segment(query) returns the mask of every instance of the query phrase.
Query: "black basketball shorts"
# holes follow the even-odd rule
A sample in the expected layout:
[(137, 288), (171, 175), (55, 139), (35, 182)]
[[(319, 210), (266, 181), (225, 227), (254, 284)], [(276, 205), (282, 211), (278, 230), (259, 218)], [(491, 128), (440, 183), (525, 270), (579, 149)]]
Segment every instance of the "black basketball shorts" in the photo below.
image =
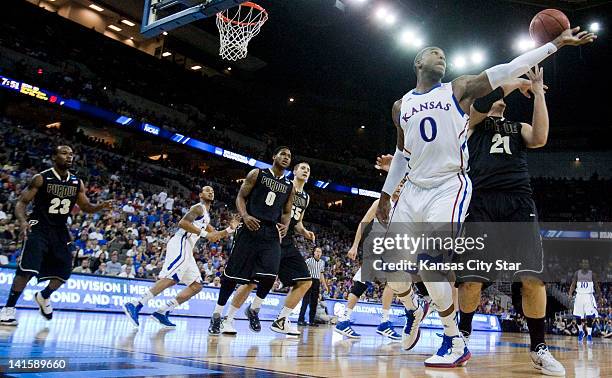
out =
[(280, 237), (276, 226), (262, 223), (257, 231), (250, 231), (246, 226), (242, 224), (238, 227), (224, 273), (226, 277), (243, 283), (250, 282), (257, 282), (259, 277), (265, 276), (272, 277), (276, 277), (278, 273), (281, 257)]
[(292, 242), (291, 244), (281, 246), (281, 260), (278, 275), (278, 277), (284, 286), (293, 286), (298, 281), (312, 281), (308, 268), (302, 255)]
[[(517, 271), (507, 273), (502, 271), (485, 272), (461, 271), (457, 272), (457, 282), (468, 282), (472, 281), (487, 282), (498, 280), (503, 276), (505, 280), (515, 280), (521, 276), (528, 276), (543, 277), (543, 250), (537, 215), (537, 209), (531, 195), (488, 191), (473, 193), (464, 228), (464, 236), (478, 236), (487, 235), (485, 249), (481, 252), (468, 252), (455, 255), (455, 261), (466, 263), (471, 259), (483, 260), (489, 263), (494, 263), (498, 260), (522, 263)], [(497, 222), (504, 222), (500, 225), (496, 225)]]
[(18, 267), (17, 273), (35, 274), (39, 281), (43, 281), (55, 278), (63, 281), (67, 281), (71, 274), (72, 268), (72, 254), (70, 251), (69, 246), (71, 239), (65, 226), (61, 226), (55, 227), (42, 225), (39, 223), (33, 225), (23, 247), (20, 261)]

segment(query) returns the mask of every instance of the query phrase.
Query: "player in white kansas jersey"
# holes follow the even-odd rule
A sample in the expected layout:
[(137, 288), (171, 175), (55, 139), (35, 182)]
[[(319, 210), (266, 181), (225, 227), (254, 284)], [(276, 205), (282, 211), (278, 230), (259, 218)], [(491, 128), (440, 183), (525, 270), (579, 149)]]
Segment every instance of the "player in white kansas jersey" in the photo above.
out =
[[(575, 34), (579, 29), (568, 29), (553, 41), (520, 56), (508, 63), (492, 67), (477, 75), (464, 75), (448, 83), (442, 83), (446, 68), (446, 58), (443, 50), (436, 47), (428, 47), (420, 51), (415, 58), (413, 67), (417, 77), (417, 86), (393, 105), (392, 115), (397, 131), (397, 147), (381, 195), (376, 215), (381, 224), (390, 226), (408, 228), (408, 237), (415, 232), (416, 223), (438, 224), (445, 223), (450, 229), (451, 235), (455, 235), (464, 219), (471, 195), (471, 183), (466, 173), (468, 156), (466, 132), (470, 107), (477, 98), (497, 93), (492, 91), (506, 81), (520, 76), (565, 45), (581, 45), (593, 41), (596, 37), (591, 33), (583, 32)], [(426, 366), (447, 368), (463, 366), (471, 356), (457, 326), (451, 288), (444, 272), (428, 272), (418, 271), (439, 313), (444, 329), (442, 345), (436, 353), (425, 361)], [(388, 282), (408, 309), (406, 327), (409, 331), (403, 344), (409, 349), (415, 346), (419, 336), (419, 325), (426, 312), (414, 299), (409, 274), (404, 274), (399, 282)], [(391, 193), (407, 173), (408, 179), (390, 220), (389, 214)], [(412, 251), (408, 257), (415, 259), (422, 251)], [(425, 279), (424, 274), (433, 276)]]
[(174, 298), (150, 315), (161, 324), (168, 327), (176, 326), (168, 318), (168, 314), (177, 306), (185, 302), (202, 290), (201, 274), (193, 255), (193, 250), (198, 240), (202, 237), (212, 242), (222, 239), (233, 233), (238, 224), (237, 219), (231, 219), (229, 228), (217, 232), (210, 224), (210, 208), (214, 198), (214, 191), (212, 187), (206, 185), (199, 195), (201, 202), (191, 207), (189, 211), (178, 223), (179, 229), (167, 243), (165, 260), (157, 281), (139, 300), (132, 302), (124, 303), (124, 311), (130, 320), (135, 326), (139, 326), (138, 315), (143, 306), (164, 290), (180, 282), (189, 285)]
[(600, 289), (597, 284), (595, 274), (589, 268), (589, 261), (584, 258), (581, 262), (581, 269), (575, 272), (572, 283), (569, 290), (569, 295), (571, 299), (575, 289), (576, 294), (574, 302), (573, 314), (576, 318), (579, 329), (578, 340), (581, 344), (585, 334), (582, 323), (582, 319), (586, 319), (586, 325), (587, 343), (592, 343), (592, 335), (591, 335), (594, 318), (598, 316), (597, 307), (597, 303), (594, 294), (596, 291), (598, 298), (601, 294)]

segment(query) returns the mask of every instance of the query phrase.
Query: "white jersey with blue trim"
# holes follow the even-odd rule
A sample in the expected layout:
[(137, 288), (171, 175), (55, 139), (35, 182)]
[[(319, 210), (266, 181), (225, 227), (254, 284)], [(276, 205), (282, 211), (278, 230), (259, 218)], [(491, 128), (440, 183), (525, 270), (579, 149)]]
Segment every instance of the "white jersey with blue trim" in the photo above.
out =
[(593, 272), (590, 270), (584, 272), (581, 270), (576, 271), (576, 289), (575, 287), (576, 294), (593, 294), (594, 292)]
[[(195, 226), (201, 229), (205, 229), (210, 223), (210, 215), (204, 204), (200, 203), (195, 206), (201, 206), (204, 214), (196, 218), (192, 223)], [(190, 233), (185, 230), (180, 228), (175, 235), (181, 237), (186, 234), (192, 246), (197, 242), (200, 237), (199, 234)]]
[(408, 162), (408, 178), (412, 184), (425, 188), (436, 187), (460, 173), (465, 172), (467, 167), (469, 156), (467, 146), (467, 129), (470, 116), (464, 113), (453, 93), (451, 83), (440, 83), (425, 93), (419, 93), (413, 90), (404, 95), (402, 99), (399, 123), (404, 133), (404, 155)]

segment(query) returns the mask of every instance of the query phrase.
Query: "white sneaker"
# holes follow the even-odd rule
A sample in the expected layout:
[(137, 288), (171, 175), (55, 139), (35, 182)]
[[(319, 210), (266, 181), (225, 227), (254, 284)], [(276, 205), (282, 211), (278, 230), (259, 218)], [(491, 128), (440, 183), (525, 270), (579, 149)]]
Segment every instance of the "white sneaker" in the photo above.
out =
[(418, 304), (418, 306), (415, 310), (411, 310), (405, 309), (406, 322), (402, 334), (402, 346), (404, 350), (409, 350), (413, 348), (417, 343), (420, 337), (420, 323), (425, 317), (428, 312), (429, 306), (429, 302), (423, 302)]
[(237, 332), (234, 326), (234, 319), (232, 318), (228, 318), (226, 317), (221, 323), (221, 325), (220, 330), (222, 334), (232, 335), (236, 335), (238, 333)]
[(279, 318), (274, 321), (271, 326), (270, 329), (275, 332), (294, 336), (298, 336), (301, 334), (296, 325), (291, 322), (289, 318)]
[(545, 344), (539, 344), (535, 352), (530, 352), (530, 356), (532, 361), (532, 366), (536, 369), (541, 371), (543, 375), (558, 376), (565, 376), (565, 369), (561, 363), (555, 359), (549, 351)]
[(17, 310), (13, 307), (3, 307), (0, 311), (0, 325), (5, 326), (17, 326), (18, 322), (15, 317), (16, 311)]
[(425, 367), (450, 368), (465, 366), (471, 355), (467, 347), (464, 339), (461, 335), (451, 336), (443, 335), (442, 345), (436, 353), (425, 361)]
[(46, 320), (51, 320), (53, 315), (53, 309), (50, 303), (49, 299), (47, 299), (43, 298), (41, 292), (37, 292), (34, 297), (35, 301), (39, 306), (41, 314)]

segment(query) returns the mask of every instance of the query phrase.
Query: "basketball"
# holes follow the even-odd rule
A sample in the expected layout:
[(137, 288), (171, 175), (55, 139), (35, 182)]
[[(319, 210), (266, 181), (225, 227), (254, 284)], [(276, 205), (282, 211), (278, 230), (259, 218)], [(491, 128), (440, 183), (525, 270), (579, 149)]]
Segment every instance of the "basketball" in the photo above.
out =
[(531, 38), (537, 43), (541, 45), (550, 42), (562, 33), (566, 29), (570, 28), (570, 22), (566, 15), (562, 12), (556, 9), (546, 9), (535, 15), (530, 24), (529, 30)]

